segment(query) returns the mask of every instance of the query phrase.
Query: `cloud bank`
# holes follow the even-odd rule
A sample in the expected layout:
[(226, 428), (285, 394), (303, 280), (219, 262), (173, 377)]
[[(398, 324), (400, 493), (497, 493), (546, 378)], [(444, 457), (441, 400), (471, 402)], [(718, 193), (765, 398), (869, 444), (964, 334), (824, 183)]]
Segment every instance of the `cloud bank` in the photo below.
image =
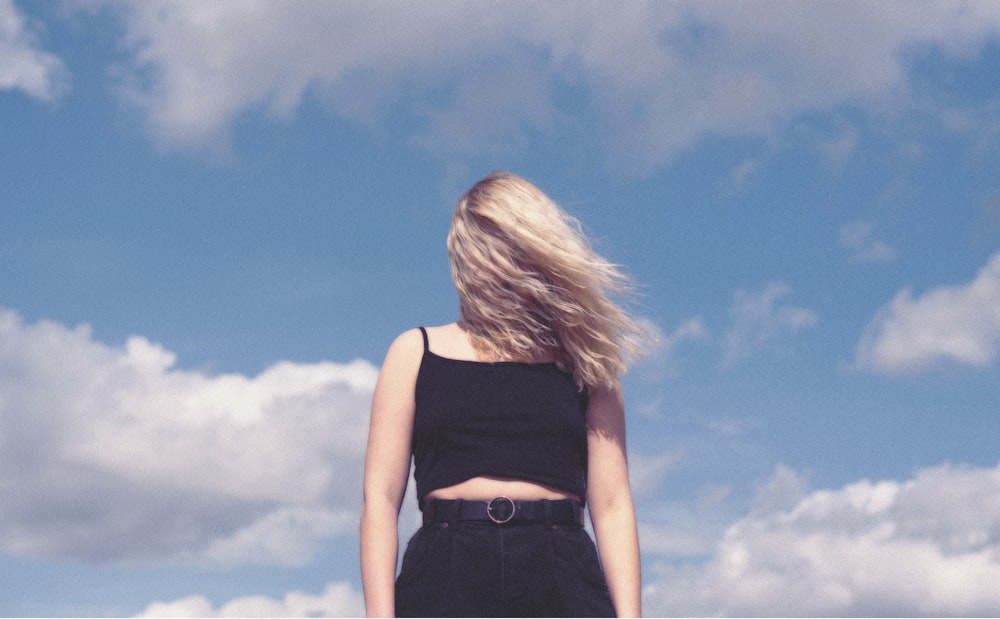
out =
[[(662, 527), (641, 526), (643, 550), (656, 555), (662, 552), (686, 559), (681, 566), (659, 562), (645, 575), (644, 612), (647, 616), (995, 616), (1000, 610), (1000, 592), (995, 585), (1000, 575), (1000, 468), (980, 468), (947, 464), (918, 471), (912, 478), (902, 481), (859, 481), (834, 490), (806, 491), (806, 480), (787, 467), (778, 467), (771, 478), (760, 486), (754, 510), (734, 523), (710, 549), (708, 559), (696, 560), (706, 540), (684, 540)], [(234, 599), (215, 607), (201, 595), (148, 605), (141, 617), (319, 616), (358, 616), (364, 610), (361, 595), (346, 583), (332, 583), (318, 596), (293, 591), (280, 600), (259, 596)]]
[(354, 532), (361, 494), (361, 474), (370, 398), (378, 370), (367, 362), (300, 364), (281, 362), (254, 377), (215, 374), (177, 369), (172, 353), (138, 336), (118, 348), (95, 341), (86, 325), (72, 329), (46, 320), (29, 326), (13, 311), (0, 309), (0, 491), (0, 553), (80, 559), (89, 562), (167, 562), (206, 561), (221, 564), (259, 563), (296, 565), (308, 562), (318, 539)]
[[(1000, 612), (1000, 590), (995, 586), (1000, 578), (1000, 469), (945, 465), (919, 470), (913, 478), (903, 481), (860, 481), (836, 490), (813, 491), (788, 504), (787, 496), (776, 502), (764, 492), (759, 498), (759, 508), (729, 527), (710, 560), (697, 565), (676, 566), (661, 564), (645, 579), (644, 612), (651, 616), (994, 616)], [(790, 469), (779, 466), (772, 483), (763, 487), (781, 491), (804, 485)]]
[[(138, 336), (115, 348), (94, 340), (88, 326), (72, 328), (48, 321), (26, 324), (15, 312), (0, 309), (0, 489), (8, 499), (0, 504), (0, 546), (2, 553), (106, 562), (268, 564), (299, 565), (309, 561), (319, 539), (340, 535), (355, 536), (368, 405), (378, 370), (368, 363), (276, 364), (255, 377), (177, 369), (174, 354)], [(1000, 469), (947, 464), (918, 471), (910, 480), (858, 481), (834, 490), (807, 491), (805, 480), (782, 466), (761, 488), (750, 512), (729, 524), (720, 540), (685, 540), (666, 524), (641, 525), (644, 547), (655, 567), (646, 574), (645, 609), (650, 615), (993, 615), (1000, 612)], [(342, 581), (317, 594), (291, 592), (280, 599), (252, 595), (215, 605), (200, 593), (173, 601), (151, 603), (143, 613), (148, 616), (358, 615), (362, 604), (359, 591)], [(679, 455), (636, 457), (637, 497), (653, 491)], [(998, 258), (993, 259), (970, 286), (947, 290), (946, 298), (979, 298), (968, 293), (993, 280)]]
[(131, 60), (114, 73), (124, 77), (114, 86), (146, 113), (151, 129), (161, 142), (183, 148), (215, 148), (228, 141), (233, 123), (249, 111), (291, 119), (307, 97), (315, 96), (344, 118), (380, 126), (391, 114), (404, 113), (406, 137), (445, 152), (481, 152), (483, 144), (503, 143), (516, 148), (527, 129), (573, 136), (586, 108), (599, 113), (605, 146), (626, 166), (649, 169), (665, 163), (706, 135), (761, 136), (812, 109), (849, 105), (880, 113), (907, 104), (909, 63), (915, 53), (936, 47), (953, 56), (970, 57), (1000, 31), (1000, 15), (990, 0), (920, 4), (905, 2), (803, 4), (792, 1), (733, 5), (728, 2), (526, 3), (513, 5), (493, 2), (363, 3), (268, 2), (210, 3), (170, 0), (81, 2), (82, 7), (104, 6), (122, 23)]
[(334, 583), (327, 586), (322, 594), (313, 596), (297, 591), (286, 594), (280, 601), (264, 596), (252, 596), (234, 599), (216, 608), (204, 596), (191, 596), (171, 602), (158, 602), (151, 604), (138, 616), (143, 617), (355, 617), (364, 616), (364, 605), (363, 596), (347, 583)]

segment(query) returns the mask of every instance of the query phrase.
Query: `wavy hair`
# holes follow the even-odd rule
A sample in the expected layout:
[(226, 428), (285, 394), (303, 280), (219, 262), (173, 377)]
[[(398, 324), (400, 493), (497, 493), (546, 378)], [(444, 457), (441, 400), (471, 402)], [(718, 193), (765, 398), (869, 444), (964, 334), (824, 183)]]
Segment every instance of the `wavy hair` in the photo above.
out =
[(594, 252), (578, 220), (566, 213), (533, 184), (508, 172), (494, 172), (473, 185), (460, 200), (453, 215), (447, 245), (453, 280), (458, 294), (461, 322), (478, 352), (504, 359), (527, 360), (552, 355), (561, 369), (572, 373), (578, 387), (610, 387), (627, 368), (628, 360), (642, 352), (645, 331), (623, 306), (613, 299), (632, 294), (631, 281), (618, 267)]

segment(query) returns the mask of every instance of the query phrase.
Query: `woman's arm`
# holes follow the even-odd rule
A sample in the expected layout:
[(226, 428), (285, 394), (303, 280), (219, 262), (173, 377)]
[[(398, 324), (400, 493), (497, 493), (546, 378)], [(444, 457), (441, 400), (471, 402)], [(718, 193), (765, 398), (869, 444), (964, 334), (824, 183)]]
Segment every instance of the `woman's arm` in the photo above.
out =
[(361, 573), (367, 616), (394, 616), (394, 586), (398, 547), (398, 516), (409, 476), (414, 408), (414, 390), (423, 347), (420, 331), (412, 330), (401, 334), (389, 348), (374, 391), (365, 463), (364, 484), (364, 505), (361, 517), (360, 538)]
[(590, 515), (602, 564), (616, 612), (619, 617), (637, 617), (641, 615), (641, 583), (639, 545), (635, 515), (628, 476), (625, 442), (624, 404), (620, 384), (611, 389), (595, 389), (591, 391), (587, 414), (589, 460), (588, 465), (588, 499)]

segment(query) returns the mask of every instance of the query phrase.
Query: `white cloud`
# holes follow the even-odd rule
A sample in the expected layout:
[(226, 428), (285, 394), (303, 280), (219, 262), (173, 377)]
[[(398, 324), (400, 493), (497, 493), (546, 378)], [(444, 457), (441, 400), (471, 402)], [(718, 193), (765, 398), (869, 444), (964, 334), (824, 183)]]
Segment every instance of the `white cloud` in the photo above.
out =
[(231, 374), (214, 376), (175, 368), (175, 355), (140, 337), (131, 337), (123, 347), (111, 347), (94, 340), (88, 327), (69, 328), (46, 320), (27, 326), (14, 312), (0, 309), (0, 476), (4, 500), (0, 508), (0, 552), (75, 558), (88, 561), (207, 560), (230, 564), (247, 562), (301, 564), (307, 561), (318, 539), (355, 531), (369, 404), (377, 370), (367, 362), (299, 364), (281, 362), (254, 377)]
[[(290, 118), (309, 91), (325, 98), (343, 116), (379, 125), (390, 112), (410, 115), (412, 138), (436, 147), (465, 152), (503, 141), (516, 145), (525, 129), (573, 131), (574, 123), (590, 122), (565, 115), (576, 104), (599, 111), (612, 160), (625, 168), (650, 169), (708, 134), (760, 136), (806, 110), (850, 104), (877, 111), (895, 109), (906, 98), (907, 52), (920, 45), (939, 45), (948, 53), (971, 57), (1000, 26), (1000, 16), (991, 1), (915, 5), (907, 2), (801, 4), (793, 1), (741, 4), (726, 2), (530, 3), (516, 4), (432, 2), (424, 3), (205, 2), (154, 0), (138, 3), (104, 0), (121, 18), (133, 58), (121, 87), (145, 111), (159, 139), (178, 145), (213, 146), (224, 140), (233, 121), (247, 111), (263, 110), (279, 118)], [(570, 105), (558, 93), (568, 87), (580, 93), (580, 100)], [(852, 145), (849, 136), (830, 147), (838, 158)]]
[(729, 312), (732, 321), (723, 341), (723, 366), (728, 366), (777, 341), (794, 335), (804, 328), (810, 327), (816, 324), (818, 320), (816, 313), (808, 309), (787, 305), (779, 305), (778, 300), (790, 291), (784, 284), (772, 283), (763, 291), (756, 295), (742, 291), (736, 291), (734, 303)]
[(65, 69), (58, 57), (39, 48), (36, 36), (26, 19), (17, 8), (12, 0), (0, 0), (0, 90), (20, 90), (33, 97), (43, 100), (53, 100), (65, 86)]
[(984, 367), (994, 363), (1000, 343), (1000, 254), (995, 254), (979, 272), (973, 281), (963, 286), (938, 288), (914, 299), (910, 290), (905, 289), (898, 293), (888, 306), (884, 307), (866, 328), (855, 350), (856, 367), (881, 372), (905, 372), (922, 370), (943, 359), (977, 367)]
[(364, 607), (363, 596), (347, 583), (330, 583), (321, 595), (315, 596), (296, 591), (288, 593), (280, 600), (262, 596), (252, 596), (234, 599), (216, 609), (204, 596), (192, 596), (169, 602), (157, 602), (150, 604), (138, 617), (359, 617), (364, 615)]
[[(910, 480), (858, 481), (838, 489), (808, 491), (806, 481), (792, 469), (781, 466), (759, 486), (749, 514), (735, 522), (713, 543), (708, 529), (661, 504), (672, 524), (640, 523), (643, 553), (680, 558), (682, 565), (657, 564), (645, 575), (644, 610), (648, 616), (993, 616), (1000, 612), (1000, 594), (995, 585), (1000, 575), (1000, 469), (946, 464), (917, 471)], [(357, 616), (364, 610), (361, 595), (346, 583), (335, 583), (318, 596), (293, 591), (280, 600), (259, 596), (237, 598), (217, 607), (200, 595), (148, 605), (141, 616)], [(702, 507), (707, 518), (729, 491), (728, 487), (705, 489), (717, 498)]]
[[(785, 508), (765, 499), (758, 509), (729, 528), (709, 561), (680, 567), (659, 565), (644, 591), (644, 611), (651, 616), (992, 616), (1000, 612), (1000, 590), (995, 586), (1000, 578), (1000, 468), (989, 469), (946, 465), (921, 470), (907, 481), (857, 482), (836, 490), (813, 491)], [(778, 470), (773, 486), (796, 489), (803, 482), (789, 479), (789, 470)]]

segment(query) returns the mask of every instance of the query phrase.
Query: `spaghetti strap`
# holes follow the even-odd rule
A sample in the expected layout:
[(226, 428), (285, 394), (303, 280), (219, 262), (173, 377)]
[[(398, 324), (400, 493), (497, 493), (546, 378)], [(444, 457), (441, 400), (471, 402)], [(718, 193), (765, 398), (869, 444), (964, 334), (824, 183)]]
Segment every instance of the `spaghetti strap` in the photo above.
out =
[(429, 351), (429, 345), (428, 336), (425, 327), (421, 326), (417, 328), (419, 328), (423, 338), (424, 347), (424, 351), (427, 352)]

